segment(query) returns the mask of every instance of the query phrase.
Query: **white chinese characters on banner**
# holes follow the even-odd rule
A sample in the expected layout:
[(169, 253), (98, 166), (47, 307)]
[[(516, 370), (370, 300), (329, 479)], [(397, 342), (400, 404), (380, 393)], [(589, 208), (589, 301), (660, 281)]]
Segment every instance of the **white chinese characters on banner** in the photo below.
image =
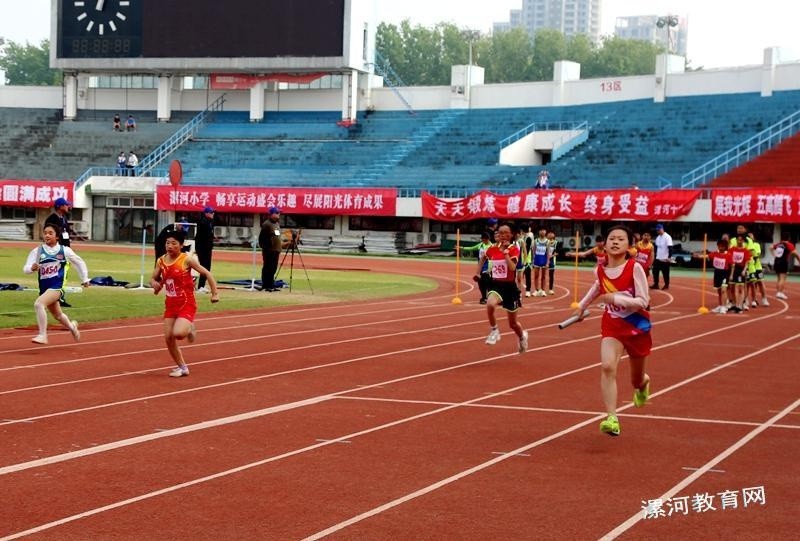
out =
[(169, 186), (160, 186), (156, 187), (157, 193), (157, 207), (162, 209), (171, 208), (177, 210), (198, 210), (205, 206), (212, 205), (219, 212), (263, 212), (268, 208), (274, 206), (281, 208), (283, 212), (322, 214), (335, 214), (394, 215), (396, 210), (396, 190), (380, 188), (370, 189), (343, 189), (339, 190), (315, 188), (303, 189), (249, 188), (200, 187), (182, 186), (176, 189)]
[(8, 206), (41, 207), (47, 207), (52, 205), (55, 200), (61, 197), (72, 201), (72, 184), (64, 182), (24, 181), (12, 181), (0, 181), (2, 188), (0, 192), (0, 204)]

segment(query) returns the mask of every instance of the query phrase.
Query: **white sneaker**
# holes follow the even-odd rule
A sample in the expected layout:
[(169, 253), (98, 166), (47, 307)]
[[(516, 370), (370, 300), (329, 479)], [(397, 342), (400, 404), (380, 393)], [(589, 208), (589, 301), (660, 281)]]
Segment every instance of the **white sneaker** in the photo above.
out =
[(485, 342), (486, 344), (493, 345), (497, 343), (497, 342), (501, 340), (501, 335), (498, 328), (497, 330), (496, 328), (491, 330)]
[(183, 367), (177, 367), (170, 372), (169, 375), (171, 377), (180, 377), (187, 376), (189, 375), (189, 371), (188, 367), (184, 365)]
[(196, 339), (196, 329), (194, 325), (192, 323), (189, 334), (187, 336), (187, 342), (190, 343), (194, 343)]
[(722, 313), (723, 306), (718, 306), (710, 311), (712, 311), (714, 313)]
[(788, 299), (788, 297), (785, 293), (781, 292), (777, 292), (775, 295), (775, 297), (779, 299), (786, 300)]
[(758, 307), (758, 304), (754, 299), (751, 303), (751, 307), (756, 308), (754, 307)]
[(538, 290), (537, 295), (541, 297), (546, 297), (547, 295), (544, 290)]
[(766, 297), (762, 299), (760, 304), (762, 305), (760, 306), (764, 306), (766, 307), (771, 305)]
[(46, 335), (40, 335), (42, 334), (35, 336), (31, 341), (34, 343), (45, 345), (48, 343), (48, 339)]
[(525, 330), (523, 330), (522, 336), (519, 340), (518, 350), (520, 354), (522, 354), (526, 352), (528, 347), (528, 332)]
[(547, 291), (548, 295), (554, 295), (554, 290), (551, 289)]
[(525, 297), (531, 297), (531, 293), (530, 291), (526, 291), (525, 293)]
[(197, 289), (197, 292), (202, 294), (206, 294), (209, 293), (210, 290), (205, 286), (202, 287)]
[(722, 314), (726, 314), (728, 311), (728, 309), (724, 306), (719, 306), (720, 309), (718, 313)]
[(80, 341), (80, 332), (78, 329), (78, 323), (76, 320), (72, 320), (71, 323), (70, 331), (75, 341), (78, 342)]
[(749, 311), (750, 308), (746, 302), (744, 302), (741, 307), (741, 310), (744, 311)]

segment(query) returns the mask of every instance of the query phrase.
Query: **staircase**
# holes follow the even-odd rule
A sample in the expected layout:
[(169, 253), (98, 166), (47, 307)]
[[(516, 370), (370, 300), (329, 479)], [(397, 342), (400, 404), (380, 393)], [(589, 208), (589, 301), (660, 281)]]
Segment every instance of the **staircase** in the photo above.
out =
[(772, 149), (739, 167), (728, 172), (713, 180), (710, 184), (715, 187), (758, 187), (800, 186), (800, 134), (796, 134)]
[(448, 127), (460, 116), (465, 114), (466, 110), (446, 110), (438, 114), (425, 124), (413, 132), (407, 140), (392, 147), (390, 151), (382, 158), (377, 160), (354, 175), (353, 182), (357, 184), (361, 183), (375, 185), (375, 181), (400, 163), (416, 150), (425, 145), (437, 134)]

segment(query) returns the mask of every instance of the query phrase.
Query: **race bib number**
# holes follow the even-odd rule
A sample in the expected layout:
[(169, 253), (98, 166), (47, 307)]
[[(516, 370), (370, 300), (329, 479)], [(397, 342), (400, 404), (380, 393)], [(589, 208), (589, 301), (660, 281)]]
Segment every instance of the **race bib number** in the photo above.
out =
[(280, 230), (277, 227), (274, 231), (274, 235), (276, 236), (280, 236), (281, 234)]
[(782, 258), (784, 254), (785, 250), (783, 243), (775, 248), (775, 258)]
[(732, 258), (734, 263), (739, 264), (741, 264), (744, 260), (744, 253), (742, 252), (734, 252)]
[(176, 290), (175, 286), (174, 279), (170, 278), (165, 281), (164, 286), (165, 293), (167, 296), (174, 297), (178, 296)]
[(492, 278), (502, 280), (507, 278), (508, 274), (508, 268), (504, 261), (499, 262), (493, 262), (491, 266), (491, 270)]
[(50, 263), (46, 263), (40, 266), (39, 270), (40, 276), (43, 280), (44, 279), (52, 278), (58, 275), (60, 268), (60, 263), (56, 262), (52, 262)]
[(66, 239), (65, 240), (69, 239), (69, 234), (66, 230), (64, 231), (63, 231), (61, 235), (62, 239)]
[(725, 259), (721, 258), (714, 258), (713, 261), (713, 267), (716, 269), (721, 270), (725, 270), (726, 263)]

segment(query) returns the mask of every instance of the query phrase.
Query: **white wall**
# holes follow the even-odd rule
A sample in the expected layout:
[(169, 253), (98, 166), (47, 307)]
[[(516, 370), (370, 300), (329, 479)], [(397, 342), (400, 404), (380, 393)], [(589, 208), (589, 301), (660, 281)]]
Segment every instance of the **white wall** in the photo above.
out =
[(62, 87), (9, 86), (5, 85), (0, 87), (0, 107), (8, 107), (54, 109), (59, 109), (63, 107)]

